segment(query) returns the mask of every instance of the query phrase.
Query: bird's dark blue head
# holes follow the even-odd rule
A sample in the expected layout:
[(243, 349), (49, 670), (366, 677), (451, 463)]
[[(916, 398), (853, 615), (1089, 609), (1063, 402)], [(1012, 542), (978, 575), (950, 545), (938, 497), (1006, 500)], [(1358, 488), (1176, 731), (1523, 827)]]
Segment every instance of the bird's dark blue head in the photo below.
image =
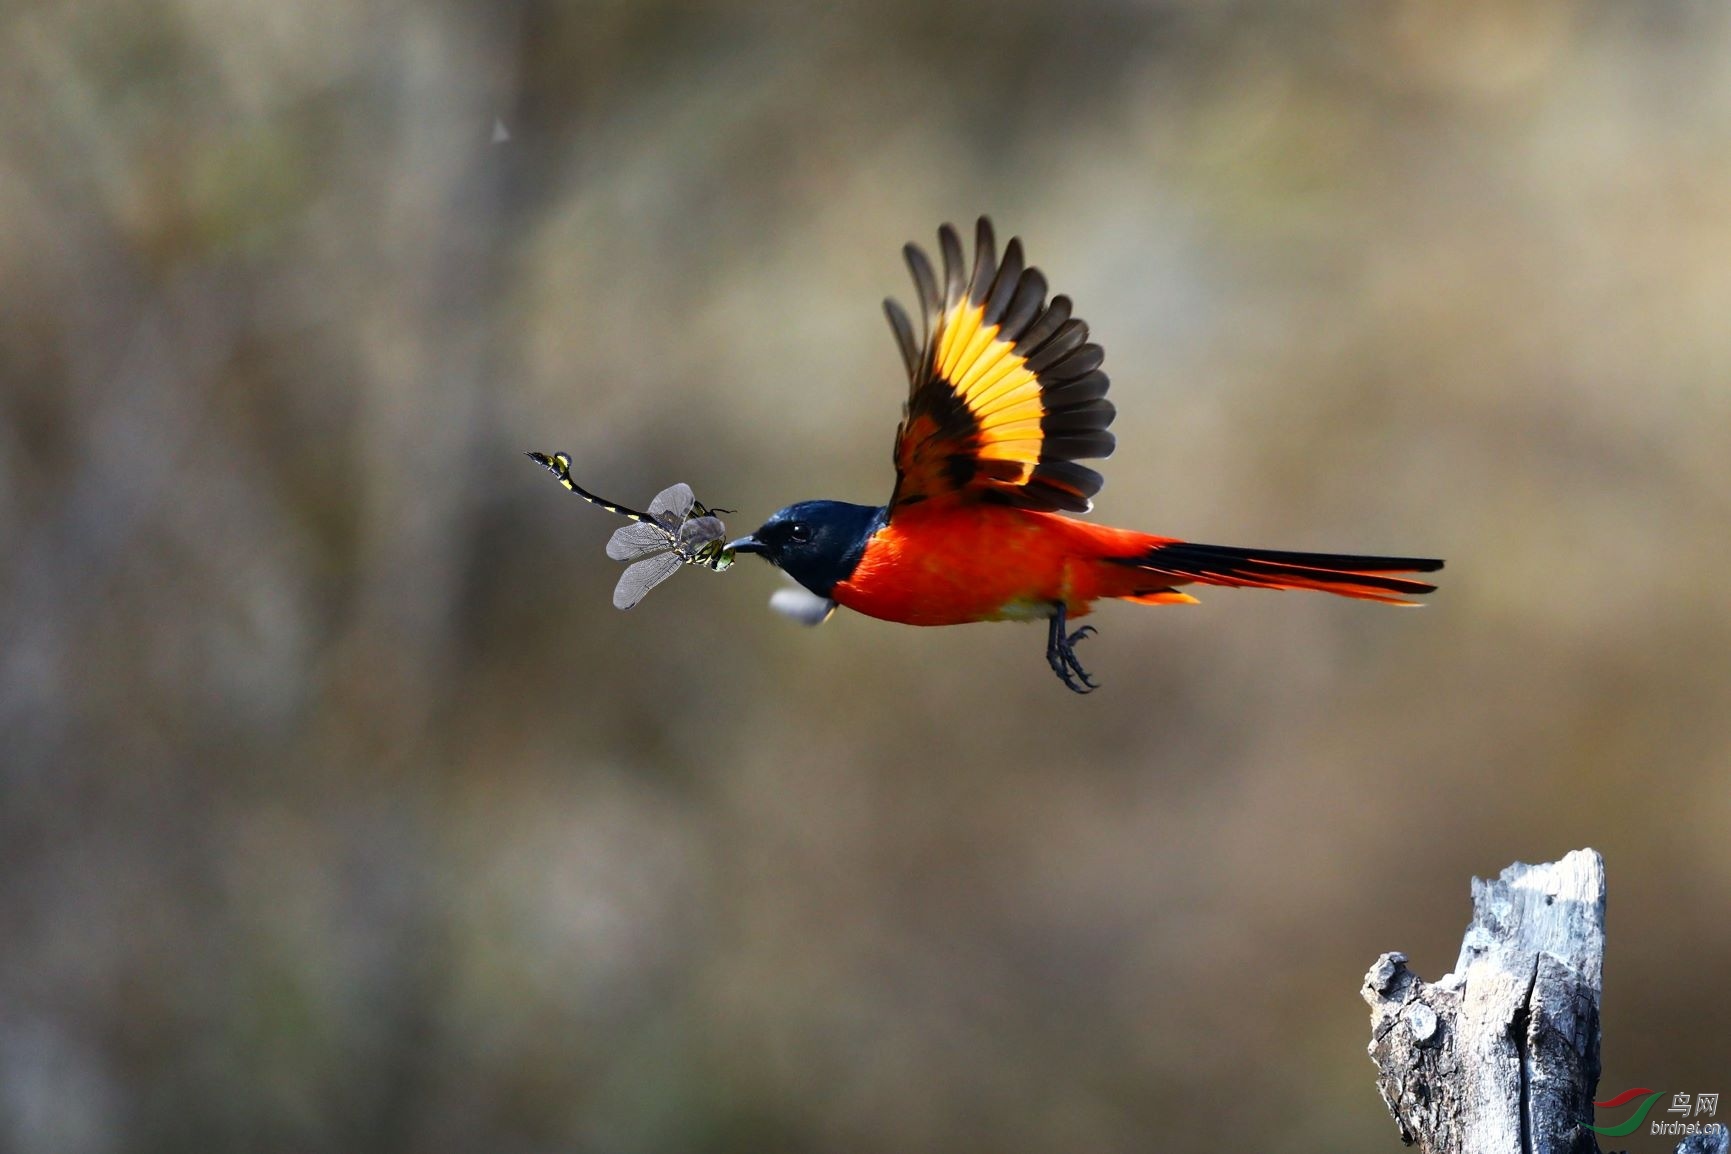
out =
[(728, 547), (738, 553), (759, 553), (817, 596), (830, 597), (836, 584), (850, 577), (864, 553), (869, 539), (883, 524), (885, 510), (880, 507), (822, 500), (803, 502), (781, 509), (750, 536), (731, 542)]

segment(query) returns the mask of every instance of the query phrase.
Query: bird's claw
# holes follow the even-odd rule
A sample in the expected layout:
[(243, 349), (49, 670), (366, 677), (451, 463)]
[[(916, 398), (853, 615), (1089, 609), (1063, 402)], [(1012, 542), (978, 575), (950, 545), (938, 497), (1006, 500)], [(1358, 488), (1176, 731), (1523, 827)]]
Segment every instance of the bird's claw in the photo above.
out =
[(1093, 626), (1084, 626), (1070, 633), (1064, 632), (1064, 607), (1060, 604), (1050, 626), (1047, 657), (1050, 666), (1067, 688), (1079, 694), (1086, 694), (1097, 688), (1098, 684), (1080, 663), (1075, 650), (1076, 644), (1098, 632)]

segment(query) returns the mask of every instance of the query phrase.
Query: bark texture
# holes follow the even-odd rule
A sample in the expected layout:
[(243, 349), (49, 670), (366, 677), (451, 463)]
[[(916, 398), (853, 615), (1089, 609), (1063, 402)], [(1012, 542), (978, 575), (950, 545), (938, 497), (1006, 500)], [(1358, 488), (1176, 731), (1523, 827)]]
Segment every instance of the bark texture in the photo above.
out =
[(1429, 984), (1407, 969), (1405, 954), (1385, 953), (1368, 972), (1362, 992), (1372, 1011), (1371, 1057), (1379, 1068), (1378, 1087), (1405, 1141), (1430, 1154), (1599, 1154), (1594, 1133), (1586, 1128), (1598, 1079), (1605, 887), (1602, 858), (1592, 850), (1578, 850), (1551, 864), (1509, 866), (1495, 881), (1473, 879), (1473, 913), (1454, 972)]
[[(1495, 880), (1472, 879), (1473, 913), (1454, 972), (1428, 984), (1409, 971), (1404, 953), (1384, 953), (1366, 975), (1362, 994), (1371, 1008), (1370, 1056), (1379, 1069), (1377, 1084), (1405, 1142), (1429, 1154), (1600, 1154), (1591, 1123), (1600, 1066), (1600, 1004), (1604, 947), (1605, 877), (1601, 855), (1585, 848), (1543, 865), (1512, 864)], [(1675, 1148), (1679, 1154), (1731, 1154), (1731, 1131), (1689, 1137)]]

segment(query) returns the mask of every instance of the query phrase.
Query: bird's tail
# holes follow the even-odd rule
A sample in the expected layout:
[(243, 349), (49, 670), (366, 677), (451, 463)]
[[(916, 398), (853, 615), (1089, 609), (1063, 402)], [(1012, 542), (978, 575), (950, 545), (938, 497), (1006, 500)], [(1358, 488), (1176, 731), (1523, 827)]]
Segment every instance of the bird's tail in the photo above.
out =
[(1354, 598), (1404, 605), (1415, 604), (1406, 598), (1432, 593), (1436, 585), (1392, 574), (1442, 570), (1444, 561), (1435, 559), (1347, 555), (1252, 549), (1167, 541), (1137, 557), (1113, 559), (1145, 575), (1161, 578), (1167, 587), (1139, 589), (1130, 599), (1151, 602), (1187, 601), (1191, 599), (1169, 587), (1191, 583), (1258, 588), (1316, 590)]

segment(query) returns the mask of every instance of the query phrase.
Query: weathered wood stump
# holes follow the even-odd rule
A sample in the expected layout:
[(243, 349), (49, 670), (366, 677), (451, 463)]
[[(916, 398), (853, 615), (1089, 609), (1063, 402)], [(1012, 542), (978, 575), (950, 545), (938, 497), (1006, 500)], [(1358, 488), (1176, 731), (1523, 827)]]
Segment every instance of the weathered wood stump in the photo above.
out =
[[(1512, 864), (1494, 881), (1472, 880), (1473, 913), (1454, 972), (1428, 984), (1407, 969), (1404, 953), (1384, 953), (1367, 974), (1361, 994), (1371, 1007), (1372, 1039), (1368, 1050), (1379, 1071), (1377, 1084), (1405, 1142), (1429, 1154), (1600, 1154), (1590, 1125), (1599, 1071), (1605, 884), (1601, 855), (1587, 848), (1545, 865)], [(1730, 1154), (1726, 1129), (1690, 1140), (1677, 1148), (1690, 1154)]]

